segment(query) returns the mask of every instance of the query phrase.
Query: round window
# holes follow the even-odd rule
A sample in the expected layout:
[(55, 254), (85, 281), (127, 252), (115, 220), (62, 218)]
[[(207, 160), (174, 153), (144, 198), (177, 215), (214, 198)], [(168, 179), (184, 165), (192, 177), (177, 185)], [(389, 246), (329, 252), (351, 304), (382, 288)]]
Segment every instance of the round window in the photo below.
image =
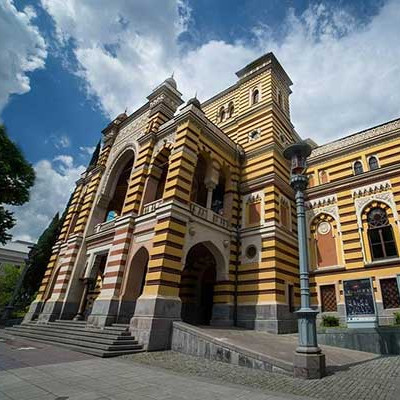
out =
[(251, 246), (248, 246), (246, 250), (246, 254), (249, 259), (251, 259), (255, 257), (257, 253), (257, 248), (253, 245), (249, 245)]

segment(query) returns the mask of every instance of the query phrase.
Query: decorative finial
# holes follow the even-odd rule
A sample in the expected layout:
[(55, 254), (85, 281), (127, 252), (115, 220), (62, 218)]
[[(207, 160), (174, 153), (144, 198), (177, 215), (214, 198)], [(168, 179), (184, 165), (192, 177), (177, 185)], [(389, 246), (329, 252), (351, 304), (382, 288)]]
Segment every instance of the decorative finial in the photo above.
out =
[(196, 100), (197, 98), (197, 92), (196, 90), (194, 97)]
[(174, 78), (174, 72), (173, 70), (171, 77), (172, 78)]
[(127, 111), (127, 107), (125, 107), (125, 110), (124, 112), (126, 115)]

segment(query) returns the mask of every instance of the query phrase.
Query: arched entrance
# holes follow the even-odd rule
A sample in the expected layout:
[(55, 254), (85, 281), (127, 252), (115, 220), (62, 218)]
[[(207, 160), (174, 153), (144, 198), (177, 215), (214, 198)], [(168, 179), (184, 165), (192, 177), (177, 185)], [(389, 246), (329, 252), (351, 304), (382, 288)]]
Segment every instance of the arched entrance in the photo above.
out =
[(185, 266), (182, 273), (179, 296), (182, 302), (181, 317), (183, 321), (197, 325), (209, 325), (212, 318), (214, 288), (216, 281), (216, 271), (217, 263), (215, 257), (211, 252), (203, 243), (199, 243), (191, 248), (187, 254)]
[(124, 289), (123, 294), (123, 300), (136, 300), (143, 292), (147, 270), (149, 258), (149, 253), (145, 247), (141, 247), (136, 253), (132, 259), (127, 275)]
[(141, 247), (134, 255), (127, 269), (126, 268), (123, 280), (123, 286), (118, 315), (118, 323), (128, 323), (134, 314), (137, 300), (142, 294), (144, 289), (146, 276), (148, 267), (149, 255), (148, 251), (145, 247)]

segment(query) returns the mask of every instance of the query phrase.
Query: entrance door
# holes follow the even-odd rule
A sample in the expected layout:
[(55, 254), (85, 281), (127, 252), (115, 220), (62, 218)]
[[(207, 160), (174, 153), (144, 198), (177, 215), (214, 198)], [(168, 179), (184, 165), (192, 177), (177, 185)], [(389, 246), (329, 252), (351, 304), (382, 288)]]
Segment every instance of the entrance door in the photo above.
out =
[(216, 280), (216, 261), (213, 255), (206, 246), (200, 243), (191, 248), (188, 253), (185, 266), (181, 277), (180, 292), (180, 296), (182, 303), (181, 319), (185, 322), (197, 325), (208, 325), (212, 317), (213, 301), (214, 287)]

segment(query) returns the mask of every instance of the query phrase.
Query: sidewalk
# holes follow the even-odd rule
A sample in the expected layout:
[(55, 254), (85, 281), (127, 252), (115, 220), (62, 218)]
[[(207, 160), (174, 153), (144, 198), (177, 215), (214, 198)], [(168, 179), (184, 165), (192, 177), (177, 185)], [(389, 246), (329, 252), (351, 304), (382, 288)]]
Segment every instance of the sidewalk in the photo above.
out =
[(217, 383), (211, 379), (192, 377), (183, 375), (153, 367), (141, 365), (125, 359), (101, 359), (35, 342), (15, 340), (11, 342), (0, 341), (0, 399), (25, 400), (128, 400), (132, 399), (143, 400), (204, 400), (213, 399), (218, 400), (233, 399), (254, 400), (304, 400), (308, 398), (291, 395), (277, 395), (267, 391), (263, 392), (244, 386), (235, 385), (230, 383)]

